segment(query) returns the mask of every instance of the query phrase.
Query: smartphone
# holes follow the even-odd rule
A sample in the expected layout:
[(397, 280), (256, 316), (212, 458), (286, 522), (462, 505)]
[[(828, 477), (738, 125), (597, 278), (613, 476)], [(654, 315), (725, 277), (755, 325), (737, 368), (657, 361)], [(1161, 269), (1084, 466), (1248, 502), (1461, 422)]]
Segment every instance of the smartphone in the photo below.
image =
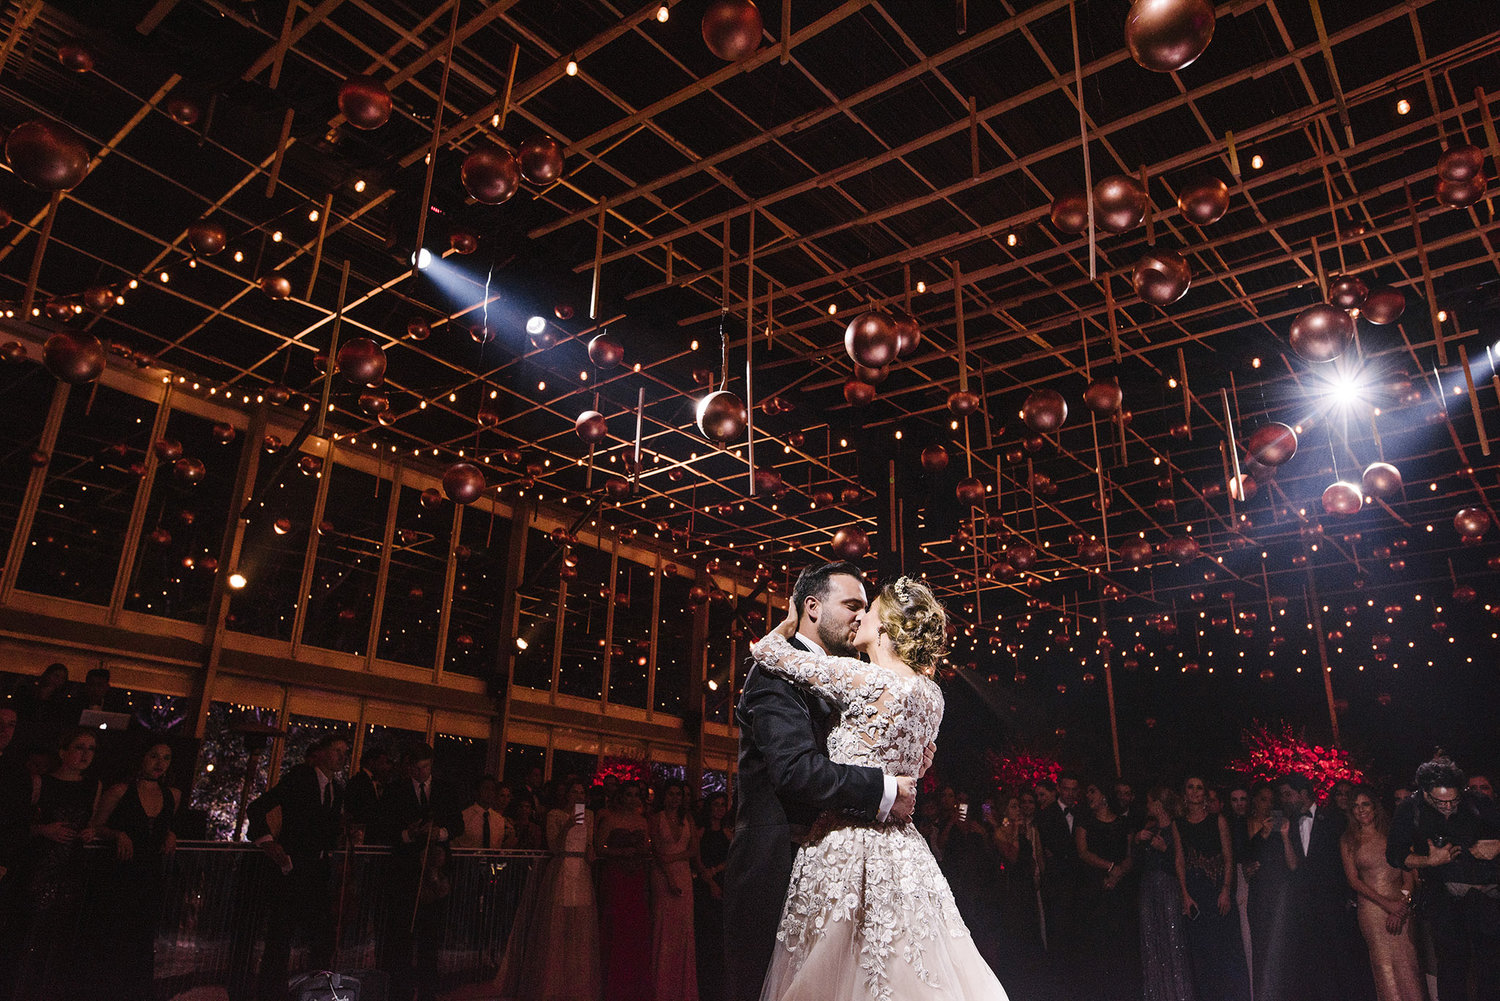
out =
[(967, 803), (960, 803), (958, 806), (958, 816), (960, 821), (966, 821), (968, 818), (969, 808)]
[(987, 822), (992, 821), (992, 805), (988, 802), (984, 802), (981, 807), (982, 818)]
[(1439, 848), (1445, 847), (1449, 843), (1446, 835), (1439, 833), (1436, 834), (1430, 839), (1433, 846)]
[(585, 823), (585, 816), (586, 806), (582, 803), (578, 803), (573, 805), (573, 823), (576, 825), (581, 825)]

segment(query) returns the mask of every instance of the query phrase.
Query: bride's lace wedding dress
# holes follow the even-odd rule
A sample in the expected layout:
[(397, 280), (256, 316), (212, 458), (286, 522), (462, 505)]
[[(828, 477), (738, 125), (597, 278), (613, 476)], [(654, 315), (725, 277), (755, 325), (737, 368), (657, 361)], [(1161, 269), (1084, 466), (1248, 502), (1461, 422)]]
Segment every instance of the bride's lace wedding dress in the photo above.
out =
[[(879, 824), (824, 813), (798, 853), (761, 1001), (927, 1001), (967, 999), (1006, 1001), (1005, 992), (978, 951), (957, 910), (951, 890), (924, 839), (910, 822)], [(828, 755), (834, 762), (877, 767), (892, 776), (917, 775), (926, 746), (936, 738), (943, 711), (942, 692), (932, 679), (921, 676), (903, 677), (863, 661), (801, 650), (775, 632), (753, 646), (759, 667), (813, 691), (841, 708), (841, 719), (828, 737)]]

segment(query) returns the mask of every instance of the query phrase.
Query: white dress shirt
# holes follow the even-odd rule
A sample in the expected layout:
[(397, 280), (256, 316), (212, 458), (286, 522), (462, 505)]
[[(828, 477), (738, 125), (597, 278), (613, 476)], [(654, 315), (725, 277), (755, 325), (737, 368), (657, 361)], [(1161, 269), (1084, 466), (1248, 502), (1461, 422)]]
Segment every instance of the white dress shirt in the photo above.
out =
[(1298, 820), (1298, 826), (1303, 856), (1307, 855), (1309, 849), (1312, 830), (1314, 822), (1314, 814), (1317, 808), (1317, 804), (1313, 804)]

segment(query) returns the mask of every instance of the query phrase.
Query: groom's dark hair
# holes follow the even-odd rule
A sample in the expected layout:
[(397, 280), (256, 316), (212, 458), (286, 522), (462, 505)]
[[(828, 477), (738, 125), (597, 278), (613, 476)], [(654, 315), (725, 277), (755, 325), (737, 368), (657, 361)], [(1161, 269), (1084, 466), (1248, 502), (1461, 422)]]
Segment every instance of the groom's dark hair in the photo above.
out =
[(863, 582), (863, 577), (858, 565), (848, 561), (838, 561), (805, 568), (798, 577), (791, 594), (791, 602), (800, 620), (806, 598), (812, 597), (825, 598), (829, 589), (829, 578), (838, 575), (849, 575)]

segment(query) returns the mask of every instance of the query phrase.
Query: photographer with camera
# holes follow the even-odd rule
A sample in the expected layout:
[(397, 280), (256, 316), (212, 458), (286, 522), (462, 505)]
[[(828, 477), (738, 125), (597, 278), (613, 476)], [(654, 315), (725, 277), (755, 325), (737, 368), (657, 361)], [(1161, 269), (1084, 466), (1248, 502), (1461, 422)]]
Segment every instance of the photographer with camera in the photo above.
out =
[(1440, 755), (1418, 767), (1415, 778), (1417, 792), (1401, 803), (1392, 818), (1387, 839), (1387, 860), (1392, 867), (1416, 870), (1420, 876), (1418, 910), (1426, 920), (1436, 954), (1438, 993), (1446, 1001), (1462, 1001), (1466, 996), (1472, 967), (1477, 998), (1500, 998), (1500, 836), (1500, 809), (1493, 800), (1465, 789), (1464, 775), (1451, 760)]

